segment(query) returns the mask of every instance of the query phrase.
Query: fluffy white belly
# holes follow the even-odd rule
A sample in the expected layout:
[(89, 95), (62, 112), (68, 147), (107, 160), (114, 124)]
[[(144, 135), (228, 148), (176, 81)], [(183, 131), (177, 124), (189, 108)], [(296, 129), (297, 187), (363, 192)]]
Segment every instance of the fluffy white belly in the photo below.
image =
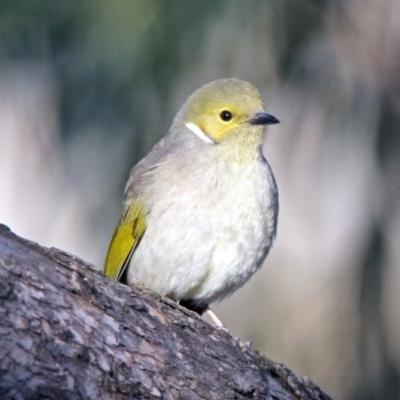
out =
[[(166, 201), (155, 203), (148, 217), (146, 232), (134, 253), (131, 260), (128, 272), (128, 282), (134, 278), (143, 282), (153, 290), (176, 300), (183, 299), (195, 300), (206, 305), (229, 295), (244, 284), (259, 268), (267, 255), (273, 242), (276, 231), (277, 205), (276, 188), (269, 165), (243, 170), (239, 176), (236, 172), (235, 180), (220, 182), (214, 179), (202, 179), (200, 185), (198, 178), (184, 180), (185, 190), (178, 181), (171, 180), (154, 195), (165, 194)], [(180, 196), (174, 195), (175, 190)]]

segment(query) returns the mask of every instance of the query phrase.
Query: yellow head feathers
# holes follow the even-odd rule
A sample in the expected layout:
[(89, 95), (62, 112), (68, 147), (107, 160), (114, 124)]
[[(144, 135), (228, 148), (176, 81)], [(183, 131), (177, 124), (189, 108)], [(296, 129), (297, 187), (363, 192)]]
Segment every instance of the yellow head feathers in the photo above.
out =
[(205, 141), (217, 143), (222, 141), (233, 133), (242, 130), (244, 135), (247, 132), (249, 127), (254, 125), (278, 123), (278, 120), (265, 112), (261, 97), (257, 89), (249, 83), (232, 78), (215, 81), (203, 86), (191, 95), (177, 116), (186, 126)]

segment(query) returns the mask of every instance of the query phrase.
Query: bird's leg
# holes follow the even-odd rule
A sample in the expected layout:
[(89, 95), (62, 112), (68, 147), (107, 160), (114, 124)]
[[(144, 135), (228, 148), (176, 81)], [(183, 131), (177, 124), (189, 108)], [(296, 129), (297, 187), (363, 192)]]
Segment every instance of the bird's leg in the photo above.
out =
[(207, 308), (205, 311), (208, 315), (212, 322), (217, 328), (226, 329), (225, 325), (223, 323), (218, 317), (211, 309), (207, 307)]
[(190, 310), (195, 312), (201, 316), (203, 313), (207, 313), (212, 323), (218, 328), (222, 329), (226, 329), (225, 325), (222, 322), (217, 316), (209, 307), (208, 305), (200, 305), (194, 300), (188, 299), (190, 300), (182, 299), (179, 302), (180, 305)]

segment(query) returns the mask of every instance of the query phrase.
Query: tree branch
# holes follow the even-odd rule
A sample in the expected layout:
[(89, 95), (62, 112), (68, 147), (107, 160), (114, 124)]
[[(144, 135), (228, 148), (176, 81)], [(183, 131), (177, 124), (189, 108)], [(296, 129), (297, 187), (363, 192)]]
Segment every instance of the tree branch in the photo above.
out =
[(270, 361), (226, 332), (213, 327), (196, 315), (142, 287), (131, 288), (110, 280), (92, 266), (73, 256), (54, 248), (48, 249), (14, 235), (6, 226), (0, 226), (0, 398), (5, 399), (205, 399), (331, 399), (308, 379), (299, 377), (283, 365)]

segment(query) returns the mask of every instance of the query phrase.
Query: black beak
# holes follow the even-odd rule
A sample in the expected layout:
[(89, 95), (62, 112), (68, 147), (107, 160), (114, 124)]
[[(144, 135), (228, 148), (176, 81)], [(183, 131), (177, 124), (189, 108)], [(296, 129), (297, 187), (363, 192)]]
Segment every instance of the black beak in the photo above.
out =
[(250, 119), (249, 122), (252, 125), (269, 125), (281, 123), (278, 119), (271, 115), (265, 112), (257, 112), (254, 118)]

